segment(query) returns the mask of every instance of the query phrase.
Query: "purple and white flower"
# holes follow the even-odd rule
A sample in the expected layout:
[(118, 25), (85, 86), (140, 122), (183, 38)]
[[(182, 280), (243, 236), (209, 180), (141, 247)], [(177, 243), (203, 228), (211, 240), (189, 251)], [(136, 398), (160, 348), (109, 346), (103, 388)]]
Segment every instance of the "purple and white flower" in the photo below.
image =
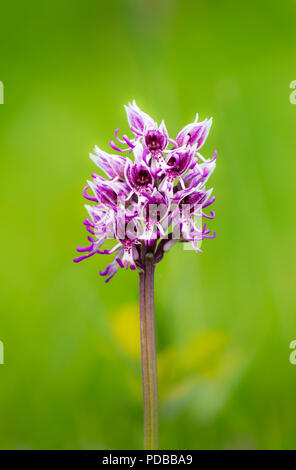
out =
[[(214, 238), (216, 233), (211, 233), (204, 222), (202, 226), (202, 218), (213, 219), (215, 215), (213, 211), (208, 214), (203, 211), (215, 201), (211, 188), (207, 190), (206, 185), (216, 166), (216, 151), (212, 159), (207, 160), (198, 152), (207, 139), (212, 123), (212, 118), (198, 123), (198, 118), (180, 131), (175, 139), (170, 138), (164, 122), (159, 125), (147, 114), (142, 111), (134, 102), (125, 107), (132, 136), (123, 135), (120, 139), (117, 128), (115, 132), (116, 143), (112, 140), (109, 145), (119, 154), (110, 154), (96, 147), (90, 157), (105, 176), (94, 173), (83, 190), (84, 197), (95, 204), (86, 206), (89, 215), (84, 221), (88, 234), (89, 246), (76, 248), (80, 255), (73, 261), (78, 262), (95, 254), (115, 255), (114, 259), (100, 274), (106, 277), (106, 283), (115, 275), (119, 267), (133, 270), (137, 268), (141, 270), (147, 253), (151, 254), (155, 264), (159, 262), (170, 248), (178, 242), (189, 242), (195, 251), (200, 251), (201, 241), (206, 238)], [(102, 248), (107, 239), (114, 239), (115, 245), (110, 250)]]

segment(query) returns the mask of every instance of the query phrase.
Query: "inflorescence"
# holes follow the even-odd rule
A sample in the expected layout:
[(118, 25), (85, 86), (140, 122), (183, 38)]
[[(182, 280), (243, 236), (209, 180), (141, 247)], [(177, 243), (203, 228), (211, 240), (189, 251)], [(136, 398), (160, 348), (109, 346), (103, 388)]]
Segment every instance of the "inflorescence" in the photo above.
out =
[[(133, 137), (124, 135), (120, 138), (116, 129), (115, 133), (116, 143), (111, 140), (110, 145), (117, 155), (107, 153), (96, 146), (90, 157), (99, 168), (106, 174), (107, 178), (94, 174), (83, 191), (84, 197), (95, 205), (85, 205), (89, 215), (84, 222), (88, 233), (89, 247), (77, 247), (80, 256), (73, 260), (77, 262), (97, 254), (116, 254), (114, 259), (100, 275), (106, 276), (106, 283), (114, 276), (119, 267), (145, 269), (145, 257), (149, 252), (157, 264), (171, 247), (178, 242), (189, 242), (195, 251), (201, 251), (200, 247), (203, 239), (216, 237), (216, 232), (211, 234), (206, 224), (201, 222), (203, 218), (213, 219), (215, 215), (213, 211), (206, 215), (203, 210), (214, 202), (215, 198), (212, 194), (212, 189), (207, 190), (205, 186), (215, 168), (217, 151), (212, 159), (206, 160), (199, 152), (207, 137), (213, 120), (208, 118), (198, 123), (198, 115), (193, 123), (189, 124), (182, 129), (174, 140), (169, 137), (164, 121), (158, 126), (156, 122), (139, 108), (134, 101), (125, 107), (129, 124)], [(106, 239), (113, 239), (117, 242), (112, 249), (101, 249)], [(133, 154), (134, 160), (122, 155)]]

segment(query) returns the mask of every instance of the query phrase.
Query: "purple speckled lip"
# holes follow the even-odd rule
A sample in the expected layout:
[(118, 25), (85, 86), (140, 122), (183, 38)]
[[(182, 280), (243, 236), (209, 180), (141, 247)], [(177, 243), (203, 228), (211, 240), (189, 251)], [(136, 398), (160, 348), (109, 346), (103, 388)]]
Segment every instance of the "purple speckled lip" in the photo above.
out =
[[(216, 234), (197, 222), (203, 218), (213, 219), (215, 215), (212, 210), (209, 215), (204, 213), (204, 209), (212, 204), (216, 198), (212, 194), (212, 189), (206, 189), (206, 184), (215, 168), (217, 151), (212, 159), (207, 160), (198, 152), (206, 140), (212, 124), (212, 118), (198, 123), (198, 117), (180, 131), (175, 139), (169, 137), (164, 121), (158, 126), (156, 122), (139, 108), (134, 101), (125, 107), (129, 124), (133, 137), (123, 135), (121, 139), (116, 128), (115, 141), (110, 142), (111, 148), (119, 154), (110, 154), (96, 147), (90, 156), (93, 162), (106, 174), (106, 178), (93, 173), (83, 191), (83, 196), (94, 205), (85, 205), (89, 215), (84, 221), (88, 234), (89, 246), (76, 248), (81, 255), (73, 260), (77, 262), (97, 254), (115, 254), (114, 260), (100, 274), (106, 277), (106, 283), (115, 275), (119, 267), (135, 270), (136, 268), (143, 269), (143, 258), (150, 252), (155, 264), (159, 262), (167, 251), (177, 242), (188, 242), (196, 252), (200, 251), (201, 241), (205, 238), (215, 238)], [(101, 249), (106, 239), (114, 239), (115, 245), (110, 249)]]

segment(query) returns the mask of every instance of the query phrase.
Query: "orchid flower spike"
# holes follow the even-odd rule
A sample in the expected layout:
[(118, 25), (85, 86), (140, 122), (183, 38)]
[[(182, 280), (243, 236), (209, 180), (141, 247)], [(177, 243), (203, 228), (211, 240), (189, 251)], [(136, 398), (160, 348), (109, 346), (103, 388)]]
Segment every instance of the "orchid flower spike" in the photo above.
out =
[[(210, 235), (210, 231), (204, 227), (199, 227), (196, 220), (202, 218), (214, 218), (214, 212), (204, 214), (204, 209), (212, 204), (215, 199), (206, 188), (206, 184), (215, 168), (216, 152), (213, 159), (206, 160), (199, 152), (206, 140), (212, 124), (212, 118), (199, 122), (197, 115), (195, 121), (185, 126), (177, 135), (175, 139), (170, 138), (164, 121), (159, 125), (133, 102), (125, 106), (128, 121), (132, 135), (119, 138), (117, 129), (114, 134), (119, 145), (113, 141), (109, 143), (118, 154), (109, 154), (96, 146), (90, 158), (106, 176), (93, 174), (83, 192), (85, 198), (95, 204), (86, 206), (89, 216), (84, 222), (87, 230), (90, 244), (86, 247), (77, 247), (80, 256), (73, 260), (78, 262), (95, 254), (114, 254), (114, 260), (100, 274), (106, 277), (106, 283), (115, 275), (119, 267), (142, 270), (145, 266), (145, 256), (150, 253), (156, 264), (173, 245), (179, 241), (191, 243), (193, 249), (198, 252), (202, 239), (207, 238), (215, 238), (216, 232)], [(114, 248), (102, 250), (102, 246), (107, 239), (115, 240)], [(128, 152), (128, 158), (123, 152)]]
[[(181, 242), (196, 252), (201, 252), (201, 244), (204, 239), (215, 238), (216, 232), (211, 233), (203, 219), (212, 219), (216, 216), (213, 211), (206, 210), (215, 200), (211, 190), (206, 187), (209, 179), (215, 169), (217, 152), (209, 159), (204, 158), (199, 152), (206, 140), (212, 124), (212, 118), (199, 122), (197, 116), (194, 122), (187, 125), (178, 133), (175, 139), (170, 138), (164, 121), (159, 125), (133, 102), (125, 106), (131, 135), (118, 136), (119, 128), (115, 132), (115, 141), (111, 141), (112, 155), (96, 147), (90, 157), (104, 175), (93, 173), (82, 192), (88, 203), (86, 207), (88, 214), (84, 222), (87, 232), (88, 245), (84, 247), (77, 246), (78, 255), (73, 261), (78, 262), (98, 254), (113, 255), (113, 259), (100, 274), (108, 283), (121, 268), (139, 271), (139, 296), (144, 422), (144, 449), (155, 451), (158, 447), (158, 398), (154, 298), (154, 276), (155, 266), (176, 243)], [(113, 247), (104, 248), (105, 242), (110, 239), (114, 241)]]

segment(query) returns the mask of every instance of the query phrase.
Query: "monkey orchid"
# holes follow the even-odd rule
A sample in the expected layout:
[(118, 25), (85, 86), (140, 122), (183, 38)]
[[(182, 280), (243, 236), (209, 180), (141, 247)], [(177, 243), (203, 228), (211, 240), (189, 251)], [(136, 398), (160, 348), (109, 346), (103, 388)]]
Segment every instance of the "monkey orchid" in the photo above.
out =
[[(83, 192), (84, 197), (94, 204), (85, 206), (89, 215), (84, 222), (88, 235), (89, 246), (76, 248), (81, 255), (73, 260), (77, 262), (97, 254), (114, 254), (114, 260), (99, 274), (105, 277), (105, 282), (109, 282), (121, 267), (139, 271), (139, 295), (144, 416), (144, 449), (158, 449), (158, 402), (154, 302), (154, 276), (155, 266), (176, 242), (190, 243), (189, 247), (199, 253), (202, 240), (206, 238), (215, 238), (216, 234), (207, 229), (206, 223), (202, 224), (202, 218), (214, 219), (214, 211), (207, 214), (203, 212), (216, 200), (211, 189), (206, 189), (206, 184), (215, 167), (216, 153), (207, 161), (199, 152), (207, 137), (212, 124), (212, 118), (198, 123), (198, 117), (180, 131), (175, 139), (170, 138), (164, 122), (159, 125), (148, 115), (142, 111), (134, 102), (125, 107), (132, 136), (123, 135), (120, 139), (117, 128), (115, 132), (116, 143), (111, 140), (110, 147), (118, 154), (110, 154), (96, 147), (90, 156), (93, 161), (107, 176), (92, 174), (92, 180), (87, 182)], [(112, 249), (103, 249), (104, 242), (108, 239), (116, 241)]]

